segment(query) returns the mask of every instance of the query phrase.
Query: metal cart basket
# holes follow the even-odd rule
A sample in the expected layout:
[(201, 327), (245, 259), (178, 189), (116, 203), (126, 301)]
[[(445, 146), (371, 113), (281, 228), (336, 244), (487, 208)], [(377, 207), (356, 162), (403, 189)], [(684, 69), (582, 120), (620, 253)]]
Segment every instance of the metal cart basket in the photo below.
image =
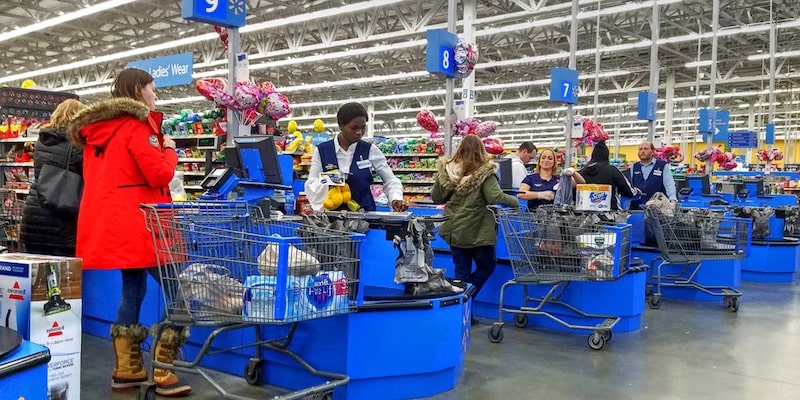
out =
[[(652, 274), (646, 293), (648, 306), (653, 309), (661, 308), (662, 286), (690, 288), (695, 289), (712, 296), (721, 296), (724, 300), (725, 307), (734, 312), (738, 311), (739, 305), (738, 298), (743, 294), (734, 287), (701, 285), (696, 278), (704, 260), (733, 260), (747, 257), (751, 240), (751, 220), (726, 216), (724, 210), (694, 209), (677, 207), (673, 210), (664, 210), (654, 207), (648, 207), (645, 214), (646, 222), (654, 237), (661, 255), (652, 261)], [(662, 272), (663, 267), (672, 265), (681, 267), (676, 273), (666, 274)]]
[[(630, 264), (630, 249), (631, 225), (604, 218), (610, 214), (579, 212), (566, 208), (541, 207), (532, 213), (522, 209), (506, 209), (490, 207), (501, 228), (507, 245), (514, 278), (502, 285), (500, 292), (498, 321), (494, 323), (488, 334), (490, 341), (497, 343), (503, 340), (503, 313), (514, 313), (514, 324), (521, 328), (527, 326), (528, 315), (539, 315), (544, 316), (570, 329), (593, 331), (588, 338), (589, 348), (600, 350), (612, 336), (611, 330), (621, 319), (617, 316), (589, 314), (559, 300), (572, 281), (599, 281), (614, 280), (627, 271)], [(506, 289), (513, 285), (523, 285), (523, 301), (521, 307), (509, 307), (505, 305), (504, 296)], [(573, 324), (545, 309), (554, 305), (568, 310), (578, 316), (598, 323), (592, 324)], [(537, 298), (528, 296), (529, 285), (551, 285), (545, 297)]]
[(17, 194), (14, 190), (6, 189), (0, 189), (0, 252), (15, 252), (20, 251), (19, 235), (24, 201), (18, 198)]
[[(325, 383), (276, 398), (285, 400), (311, 397), (315, 399), (332, 399), (334, 388), (350, 382), (346, 375), (316, 370), (288, 348), (298, 323), (302, 321), (348, 313), (358, 306), (362, 297), (359, 285), (360, 250), (364, 236), (305, 224), (295, 220), (267, 220), (261, 214), (260, 209), (241, 202), (198, 202), (142, 206), (148, 228), (152, 232), (165, 302), (166, 320), (157, 325), (158, 332), (169, 326), (195, 326), (216, 327), (203, 344), (195, 360), (189, 362), (177, 360), (170, 366), (157, 362), (153, 351), (153, 366), (200, 374), (226, 398), (243, 398), (228, 393), (197, 367), (204, 356), (253, 346), (256, 353), (245, 369), (244, 377), (249, 384), (258, 384), (263, 366), (263, 348), (287, 354), (310, 372), (325, 379)], [(248, 345), (212, 351), (211, 343), (221, 332), (252, 327), (256, 330), (257, 342)], [(289, 324), (289, 330), (285, 337), (265, 340), (259, 326), (264, 324)], [(154, 382), (147, 382), (140, 391), (140, 399), (155, 399)]]

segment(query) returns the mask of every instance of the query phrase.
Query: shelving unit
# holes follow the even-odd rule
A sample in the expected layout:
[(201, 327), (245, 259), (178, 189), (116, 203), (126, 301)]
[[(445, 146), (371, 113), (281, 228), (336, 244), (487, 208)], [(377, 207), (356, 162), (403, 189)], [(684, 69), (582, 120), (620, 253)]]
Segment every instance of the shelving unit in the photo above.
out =
[[(440, 155), (436, 153), (384, 153), (385, 156), (396, 177), (403, 183), (404, 195), (405, 200), (411, 202), (425, 202), (430, 201), (430, 193), (434, 181), (433, 177), (436, 171), (436, 163)], [(374, 178), (374, 183), (378, 184), (382, 183), (380, 177), (376, 175)]]
[[(207, 172), (215, 168), (216, 165), (220, 165), (224, 162), (219, 160), (220, 154), (220, 149), (197, 149), (197, 146), (205, 139), (214, 139), (214, 135), (207, 134), (205, 135), (197, 135), (171, 136), (176, 143), (179, 156), (177, 170), (183, 172), (184, 176), (184, 190), (193, 195), (203, 191), (200, 185), (202, 178), (206, 176)], [(192, 153), (191, 156), (180, 156), (188, 152)], [(224, 142), (224, 137), (220, 137), (219, 142)], [(202, 158), (197, 156), (202, 154)]]

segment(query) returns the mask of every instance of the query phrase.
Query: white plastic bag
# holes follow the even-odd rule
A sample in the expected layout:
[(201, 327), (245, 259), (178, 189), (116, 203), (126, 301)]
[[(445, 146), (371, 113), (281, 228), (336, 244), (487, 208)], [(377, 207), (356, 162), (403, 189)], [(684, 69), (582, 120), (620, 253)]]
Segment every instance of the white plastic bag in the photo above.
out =
[[(319, 261), (312, 255), (301, 250), (292, 245), (289, 245), (288, 258), (288, 274), (293, 276), (308, 275), (314, 275), (318, 273), (320, 269)], [(279, 255), (278, 256), (279, 247), (277, 243), (271, 243), (258, 255), (258, 269), (260, 274), (267, 276), (277, 275), (277, 267)]]
[(183, 171), (175, 171), (173, 178), (169, 185), (170, 192), (172, 201), (176, 202), (181, 201), (187, 201), (187, 196), (184, 187), (184, 175)]

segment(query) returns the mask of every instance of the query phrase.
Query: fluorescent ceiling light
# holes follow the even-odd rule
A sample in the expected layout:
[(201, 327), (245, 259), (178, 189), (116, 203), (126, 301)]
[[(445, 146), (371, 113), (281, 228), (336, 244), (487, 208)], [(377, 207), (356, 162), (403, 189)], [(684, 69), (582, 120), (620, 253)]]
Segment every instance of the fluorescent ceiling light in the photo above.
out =
[[(800, 50), (795, 50), (793, 51), (788, 51), (775, 54), (775, 58), (787, 58), (800, 57)], [(761, 54), (751, 55), (747, 57), (747, 61), (754, 61), (767, 59), (771, 58), (769, 53), (763, 53)]]
[(699, 61), (689, 62), (684, 65), (685, 68), (689, 69), (693, 68), (710, 66), (711, 64), (711, 60), (701, 60), (703, 61)]
[(249, 25), (241, 28), (239, 32), (243, 33), (296, 24), (308, 21), (327, 18), (334, 15), (341, 15), (363, 11), (377, 7), (381, 7), (401, 2), (402, 0), (370, 0), (358, 3), (352, 4), (330, 9), (321, 10), (309, 13), (301, 14), (290, 17)]
[(22, 27), (0, 34), (0, 43), (20, 36), (47, 28), (52, 28), (53, 26), (78, 19), (126, 4), (136, 1), (134, 0), (114, 0), (94, 5), (86, 8), (82, 8), (77, 11), (61, 15), (57, 17)]

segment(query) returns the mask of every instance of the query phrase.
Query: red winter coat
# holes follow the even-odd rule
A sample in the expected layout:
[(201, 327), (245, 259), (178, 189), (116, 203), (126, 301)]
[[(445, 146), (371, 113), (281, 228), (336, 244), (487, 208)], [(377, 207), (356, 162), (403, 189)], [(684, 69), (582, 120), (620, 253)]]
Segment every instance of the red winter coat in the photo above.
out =
[(160, 203), (171, 202), (169, 184), (174, 174), (178, 158), (173, 149), (164, 149), (160, 127), (163, 116), (159, 113), (151, 112), (144, 103), (126, 98), (116, 98), (100, 102), (79, 113), (69, 125), (69, 132), (78, 132), (87, 141), (84, 150), (84, 189), (78, 217), (78, 229), (76, 255), (83, 259), (83, 269), (117, 269), (153, 267), (158, 265), (154, 249), (153, 237), (146, 228), (144, 215), (140, 208), (141, 203)]

